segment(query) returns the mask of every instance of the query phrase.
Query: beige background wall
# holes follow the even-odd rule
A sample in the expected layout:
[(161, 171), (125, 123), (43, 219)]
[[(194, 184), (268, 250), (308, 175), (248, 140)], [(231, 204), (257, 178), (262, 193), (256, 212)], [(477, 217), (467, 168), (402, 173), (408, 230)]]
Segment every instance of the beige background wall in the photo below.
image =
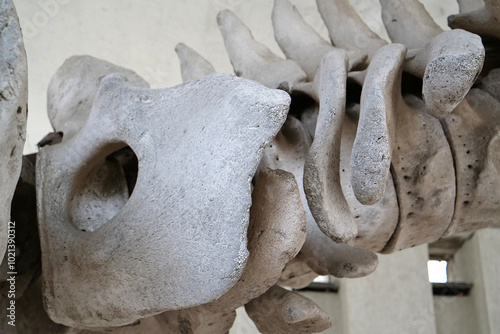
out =
[[(271, 19), (272, 0), (147, 0), (14, 0), (23, 29), (28, 57), (30, 94), (29, 104), (28, 136), (25, 153), (34, 152), (38, 141), (52, 129), (46, 115), (46, 90), (51, 77), (64, 60), (73, 55), (88, 54), (134, 70), (156, 88), (172, 86), (181, 83), (179, 64), (173, 47), (179, 42), (184, 42), (204, 56), (221, 72), (233, 72), (216, 23), (217, 12), (223, 9), (231, 9), (250, 27), (256, 39), (266, 44), (277, 54), (282, 54), (273, 38)], [(387, 38), (380, 17), (380, 6), (377, 0), (351, 0), (361, 15), (372, 29)], [(327, 38), (326, 29), (317, 11), (315, 0), (292, 0), (307, 21), (322, 35)], [(452, 0), (426, 0), (424, 4), (441, 25), (445, 26), (447, 14), (458, 12), (456, 1)]]

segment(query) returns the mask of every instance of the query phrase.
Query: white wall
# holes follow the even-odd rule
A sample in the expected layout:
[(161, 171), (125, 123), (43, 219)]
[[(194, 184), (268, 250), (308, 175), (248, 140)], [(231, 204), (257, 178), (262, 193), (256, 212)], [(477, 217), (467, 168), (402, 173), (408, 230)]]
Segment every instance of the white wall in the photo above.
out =
[(487, 334), (500, 333), (500, 228), (478, 230), (459, 250), (448, 264), (448, 277), (450, 281), (470, 283), (474, 284), (469, 296), (464, 297), (435, 297), (436, 321), (439, 334), (464, 334), (468, 333)]

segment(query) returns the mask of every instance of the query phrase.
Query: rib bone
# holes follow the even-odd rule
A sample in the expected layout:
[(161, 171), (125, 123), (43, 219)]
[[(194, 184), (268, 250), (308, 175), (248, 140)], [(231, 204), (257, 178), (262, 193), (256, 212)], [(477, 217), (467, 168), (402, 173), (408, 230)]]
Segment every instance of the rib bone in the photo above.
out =
[(356, 51), (362, 53), (367, 53), (370, 59), (377, 50), (388, 43), (382, 39), (369, 28), (357, 13), (348, 0), (316, 0), (319, 11), (327, 27), (331, 41), (336, 46), (349, 51)]
[(181, 73), (182, 78), (183, 82), (187, 82), (200, 79), (205, 76), (211, 74), (215, 73), (215, 69), (206, 59), (201, 56), (195, 51), (183, 43), (178, 43), (175, 49), (177, 54), (180, 61)]
[(322, 310), (319, 306), (309, 299), (297, 293), (291, 292), (278, 286), (274, 286), (268, 292), (245, 305), (246, 312), (254, 322), (261, 333), (266, 334), (311, 333), (316, 332), (321, 332), (332, 326), (331, 321), (327, 313)]
[(471, 12), (467, 12), (462, 14), (452, 15), (448, 17), (448, 24), (450, 28), (455, 29), (460, 28), (479, 35), (493, 36), (500, 39), (500, 24), (498, 18), (495, 18), (490, 12), (487, 7), (483, 6), (482, 7)]
[(403, 44), (409, 49), (415, 49), (423, 47), (439, 34), (443, 31), (435, 22), (426, 10), (423, 4), (417, 0), (379, 0), (382, 7), (382, 19), (389, 36), (394, 43), (399, 43)]
[[(329, 52), (334, 51), (336, 48), (326, 41), (309, 25), (305, 22), (300, 14), (295, 7), (287, 0), (275, 0), (272, 15), (272, 19), (275, 39), (286, 57), (297, 62), (307, 75), (307, 80), (312, 81), (324, 55)], [(352, 51), (349, 54), (349, 70), (364, 65), (367, 57), (367, 55)]]
[(366, 205), (376, 203), (382, 198), (387, 181), (390, 166), (394, 135), (394, 115), (397, 101), (395, 97), (400, 89), (402, 66), (406, 52), (405, 46), (398, 44), (391, 44), (380, 49), (374, 56), (369, 66), (361, 96), (361, 109), (357, 132), (351, 156), (351, 182), (354, 193), (359, 202)]
[(459, 29), (441, 33), (421, 50), (409, 50), (404, 70), (423, 79), (422, 93), (428, 113), (437, 118), (441, 118), (452, 112), (463, 99), (481, 72), (485, 56), (485, 51), (480, 37), (463, 30)]
[(237, 16), (228, 10), (224, 10), (219, 13), (217, 18), (220, 30), (224, 40), (226, 49), (234, 69), (236, 75), (260, 82), (270, 88), (278, 88), (282, 82), (287, 81), (289, 86), (293, 86), (298, 82), (305, 81), (306, 75), (298, 64), (291, 60), (284, 60), (273, 53), (265, 46), (254, 39), (250, 31)]
[(319, 227), (327, 236), (336, 241), (344, 242), (356, 236), (357, 228), (341, 188), (340, 182), (339, 163), (342, 126), (345, 112), (347, 69), (347, 56), (344, 51), (338, 50), (324, 55), (317, 77), (320, 105), (314, 140), (309, 151), (304, 168), (304, 188), (310, 209)]

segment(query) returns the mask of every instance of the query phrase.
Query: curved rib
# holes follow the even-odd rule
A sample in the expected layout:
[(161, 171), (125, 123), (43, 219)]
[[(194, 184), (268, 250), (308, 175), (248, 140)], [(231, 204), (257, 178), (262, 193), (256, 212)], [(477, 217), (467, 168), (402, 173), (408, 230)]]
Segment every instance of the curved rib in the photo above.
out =
[(306, 75), (297, 63), (291, 60), (285, 60), (272, 53), (270, 49), (255, 40), (250, 31), (238, 17), (229, 10), (223, 10), (218, 14), (217, 19), (227, 52), (232, 64), (236, 75), (248, 78), (259, 82), (270, 88), (277, 88), (282, 82), (286, 81), (292, 87), (298, 82), (306, 80)]
[(323, 59), (315, 83), (319, 85), (318, 89), (320, 101), (320, 109), (316, 127), (315, 136), (307, 157), (304, 169), (304, 188), (310, 209), (319, 227), (327, 236), (336, 241), (344, 242), (356, 236), (357, 232), (357, 227), (354, 221), (340, 185), (339, 163), (342, 127), (345, 111), (347, 71), (347, 54), (340, 49), (327, 54)]
[(387, 181), (391, 160), (391, 153), (394, 135), (394, 114), (399, 93), (401, 80), (402, 66), (407, 49), (401, 44), (391, 44), (382, 48), (374, 55), (367, 72), (361, 98), (361, 109), (357, 132), (351, 156), (351, 182), (354, 193), (359, 202), (366, 205), (378, 202), (383, 195)]
[(305, 160), (308, 153), (311, 141), (307, 132), (302, 123), (290, 115), (281, 130), (269, 147), (265, 149), (261, 162), (261, 166), (284, 169), (293, 173), (298, 182), (302, 200), (306, 213), (307, 227), (307, 235), (306, 240), (297, 258), (303, 261), (317, 273), (324, 275), (329, 274), (339, 277), (363, 277), (373, 272), (378, 264), (377, 255), (369, 251), (354, 248), (345, 244), (338, 244), (328, 237), (320, 230), (309, 209), (303, 187), (303, 172)]
[(458, 29), (458, 28), (466, 30), (476, 34), (482, 35), (493, 36), (500, 39), (500, 25), (498, 19), (496, 19), (484, 5), (482, 7), (471, 12), (464, 13), (462, 14), (452, 15), (448, 17), (448, 24), (450, 28), (454, 29)]
[(349, 2), (348, 0), (316, 0), (319, 11), (328, 29), (330, 38), (335, 46), (348, 50), (366, 52), (370, 58), (380, 48), (388, 43), (382, 39), (367, 26)]
[[(272, 15), (272, 19), (275, 39), (286, 57), (297, 62), (307, 75), (307, 80), (312, 81), (324, 55), (329, 52), (334, 51), (336, 48), (326, 41), (308, 24), (304, 20), (301, 15), (293, 5), (287, 0), (275, 0)], [(351, 59), (349, 68), (351, 69), (362, 64), (366, 61), (367, 56), (358, 52), (352, 52), (350, 56)]]
[(424, 46), (443, 31), (435, 22), (426, 10), (423, 4), (417, 0), (379, 0), (382, 7), (382, 19), (389, 36), (393, 42), (404, 44), (409, 49), (420, 48)]

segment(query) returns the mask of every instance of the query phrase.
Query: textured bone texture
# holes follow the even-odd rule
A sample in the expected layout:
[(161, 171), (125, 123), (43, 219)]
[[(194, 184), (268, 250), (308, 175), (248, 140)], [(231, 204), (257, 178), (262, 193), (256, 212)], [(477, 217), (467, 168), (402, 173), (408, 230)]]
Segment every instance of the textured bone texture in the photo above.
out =
[[(259, 84), (229, 75), (216, 74), (194, 82), (169, 89), (155, 90), (134, 87), (126, 83), (122, 75), (114, 74), (103, 79), (89, 118), (80, 132), (68, 141), (40, 150), (37, 166), (37, 185), (46, 307), (51, 318), (66, 325), (95, 326), (114, 326), (127, 324), (147, 315), (206, 303), (214, 300), (230, 289), (240, 278), (247, 258), (246, 235), (250, 205), (250, 183), (263, 150), (284, 122), (290, 101), (286, 93), (267, 89)], [(92, 233), (82, 232), (75, 228), (71, 206), (72, 194), (85, 191), (81, 177), (93, 173), (106, 156), (127, 144), (133, 149), (139, 160), (139, 176), (132, 196), (116, 216)], [(219, 126), (219, 119), (231, 119), (222, 132)], [(189, 286), (203, 285), (203, 291), (193, 291)], [(143, 277), (146, 272), (158, 279), (152, 281)], [(100, 268), (106, 262), (105, 274)], [(172, 138), (166, 144), (162, 138)], [(198, 151), (196, 157), (188, 153)], [(133, 260), (134, 268), (128, 265)], [(64, 299), (55, 297), (64, 294)], [(146, 209), (142, 203), (149, 203)]]
[(358, 202), (352, 189), (350, 174), (350, 161), (351, 153), (356, 133), (356, 122), (349, 117), (345, 117), (342, 132), (341, 158), (340, 165), (340, 180), (343, 191), (350, 208), (358, 229), (358, 233), (356, 237), (348, 241), (349, 245), (374, 252), (378, 252), (383, 249), (392, 235), (398, 222), (399, 210), (392, 174), (389, 174), (382, 199), (378, 202), (372, 205), (364, 205)]
[(293, 60), (284, 60), (273, 53), (265, 46), (259, 42), (255, 41), (249, 29), (245, 26), (241, 20), (228, 10), (224, 10), (218, 14), (217, 18), (221, 33), (224, 39), (225, 45), (236, 75), (257, 81), (271, 88), (277, 88), (283, 82), (287, 82), (291, 86), (298, 82), (305, 80), (306, 75), (299, 66)]
[(458, 29), (441, 33), (423, 48), (409, 53), (405, 66), (405, 70), (415, 75), (423, 78), (422, 96), (425, 102), (428, 113), (438, 118), (442, 118), (452, 112), (463, 99), (477, 78), (482, 69), (485, 56), (485, 50), (479, 37), (466, 31)]
[(297, 258), (295, 258), (286, 265), (278, 282), (280, 286), (290, 287), (294, 289), (300, 289), (305, 287), (309, 285), (318, 275), (306, 264), (302, 261)]
[(236, 313), (234, 310), (225, 312), (211, 312), (205, 308), (201, 307), (185, 309), (176, 311), (166, 312), (155, 317), (161, 325), (162, 331), (159, 333), (180, 334), (227, 334), (231, 328), (236, 318)]
[(311, 333), (318, 332), (325, 330), (331, 326), (331, 321), (328, 315), (311, 300), (297, 293), (291, 292), (278, 286), (274, 286), (270, 290), (260, 297), (253, 300), (244, 306), (249, 316), (255, 323), (261, 334)]
[[(307, 75), (307, 80), (311, 81), (314, 80), (317, 70), (324, 55), (336, 49), (331, 44), (326, 41), (309, 25), (305, 22), (300, 14), (295, 7), (287, 0), (275, 0), (272, 14), (272, 18), (275, 38), (281, 49), (287, 58), (294, 60), (304, 71)], [(366, 55), (356, 52), (350, 52), (351, 59), (349, 68), (352, 69), (365, 63)]]
[[(24, 292), (40, 275), (41, 263), (40, 245), (38, 231), (36, 211), (35, 168), (34, 163), (36, 158), (32, 155), (23, 157), (21, 174), (12, 200), (11, 211), (11, 217), (13, 222), (15, 222), (15, 242), (16, 246), (15, 267), (16, 276), (15, 279), (15, 290), (17, 298), (23, 296)], [(6, 280), (11, 277), (8, 263), (5, 260), (0, 267), (0, 293), (8, 292), (12, 281)]]
[(66, 140), (74, 136), (84, 125), (90, 113), (94, 99), (97, 94), (101, 80), (107, 75), (113, 73), (120, 73), (124, 75), (130, 84), (139, 87), (147, 88), (150, 85), (140, 77), (133, 71), (115, 65), (103, 60), (89, 56), (73, 56), (65, 61), (57, 71), (52, 78), (48, 88), (47, 99), (47, 106), (48, 114), (51, 124), (55, 131), (63, 133), (63, 138)]
[[(250, 254), (243, 273), (239, 281), (226, 293), (212, 303), (189, 309), (167, 312), (156, 316), (166, 322), (172, 332), (181, 333), (189, 327), (195, 333), (226, 333), (231, 326), (235, 316), (234, 310), (266, 292), (272, 286), (278, 281), (285, 265), (297, 254), (305, 239), (306, 233), (306, 221), (297, 184), (292, 174), (284, 171), (265, 168), (260, 171), (258, 179), (252, 195), (252, 205), (250, 213), (250, 224), (248, 230), (248, 250)], [(213, 324), (207, 327), (207, 320)]]
[(492, 83), (496, 83), (496, 90), (500, 81), (500, 71), (491, 71), (485, 81), (484, 90), (480, 88), (474, 88), (467, 94), (466, 98), (456, 109), (453, 114), (441, 120), (450, 144), (453, 153), (455, 166), (457, 189), (453, 219), (444, 236), (448, 236), (463, 232), (499, 224), (500, 196), (499, 152), (500, 142), (500, 100), (487, 91), (494, 91)]
[(304, 243), (306, 235), (306, 219), (304, 210), (302, 206), (299, 190), (293, 174), (280, 170), (272, 170), (268, 168), (260, 170), (256, 185), (252, 193), (252, 206), (250, 212), (250, 224), (248, 230), (248, 250), (250, 254), (241, 278), (230, 290), (215, 301), (205, 306), (213, 312), (229, 310), (234, 310), (262, 294), (278, 281), (285, 265), (295, 257)]
[(479, 35), (492, 36), (500, 39), (500, 24), (497, 17), (496, 19), (485, 5), (481, 7), (472, 11), (456, 15), (452, 15), (448, 17), (448, 25), (453, 29), (463, 29)]
[(315, 137), (309, 150), (304, 169), (304, 188), (310, 210), (323, 233), (334, 240), (344, 242), (354, 237), (357, 233), (357, 229), (341, 188), (339, 169), (339, 163), (342, 127), (345, 111), (347, 68), (347, 56), (344, 51), (338, 50), (327, 54), (323, 59), (317, 75), (317, 83), (319, 92), (320, 108), (315, 133)]
[(26, 138), (26, 128), (28, 85), (27, 61), (19, 22), (12, 0), (0, 0), (0, 7), (0, 122), (0, 168), (0, 264), (7, 248), (8, 224), (11, 220), (10, 213), (11, 203), (21, 170), (23, 146)]
[(395, 94), (399, 94), (402, 66), (406, 51), (403, 45), (397, 44), (391, 44), (380, 49), (374, 56), (369, 66), (361, 97), (361, 108), (357, 132), (351, 156), (351, 182), (354, 193), (359, 202), (363, 204), (374, 204), (382, 198), (387, 181), (390, 165), (395, 130), (394, 117), (396, 105)]
[(436, 237), (442, 235), (451, 221), (453, 214), (456, 191), (455, 184), (455, 174), (451, 150), (439, 121), (426, 113), (423, 101), (413, 96), (408, 96), (405, 101), (400, 98), (395, 116), (396, 132), (392, 160), (392, 172), (396, 186), (400, 215), (398, 224), (391, 238), (383, 252), (390, 252), (404, 249), (436, 240)]
[(328, 29), (330, 38), (334, 45), (347, 50), (360, 52), (368, 54), (370, 58), (377, 50), (388, 43), (382, 39), (369, 28), (357, 13), (348, 0), (316, 0), (319, 12)]
[(261, 165), (273, 168), (280, 168), (292, 172), (297, 180), (301, 192), (302, 202), (306, 210), (307, 228), (307, 239), (297, 257), (318, 274), (323, 275), (331, 274), (337, 277), (359, 277), (367, 275), (375, 270), (379, 260), (375, 254), (365, 250), (356, 249), (345, 244), (337, 243), (328, 237), (320, 230), (309, 209), (303, 185), (304, 166), (311, 141), (307, 132), (301, 122), (290, 115), (280, 132), (263, 154)]
[(434, 21), (426, 10), (424, 6), (421, 2), (412, 0), (379, 0), (382, 7), (382, 17), (384, 25), (392, 42), (404, 44), (409, 49), (415, 49), (423, 47), (435, 37), (443, 31)]
[[(461, 14), (449, 18), (450, 27), (461, 28), (443, 32), (417, 0), (381, 0), (383, 21), (393, 43), (389, 44), (370, 30), (347, 0), (317, 0), (318, 9), (326, 25), (332, 43), (323, 39), (288, 0), (275, 0), (271, 15), (275, 39), (287, 59), (282, 58), (254, 39), (249, 29), (231, 11), (223, 10), (216, 18), (236, 75), (218, 74), (208, 61), (181, 42), (176, 48), (185, 84), (168, 89), (149, 89), (149, 84), (132, 71), (89, 56), (76, 56), (67, 60), (55, 74), (48, 88), (48, 114), (55, 131), (40, 141), (35, 180), (33, 157), (24, 157), (22, 172), (10, 207), (14, 185), (18, 178), (26, 108), (26, 62), (18, 22), (11, 2), (0, 0), (0, 19), (3, 23), (0, 38), (1, 107), (0, 174), (3, 180), (0, 198), (6, 204), (0, 212), (0, 233), (9, 218), (16, 221), (17, 302), (19, 306), (18, 329), (27, 333), (191, 333), (226, 334), (235, 320), (235, 309), (243, 305), (262, 333), (308, 333), (321, 331), (332, 325), (327, 315), (308, 299), (276, 285), (305, 288), (318, 274), (352, 278), (369, 275), (378, 265), (377, 252), (387, 253), (490, 226), (500, 225), (500, 74), (495, 37), (500, 37), (500, 4), (494, 0), (459, 0)], [(9, 284), (5, 275), (0, 275), (0, 287), (4, 292)], [(42, 255), (38, 243), (35, 210), (38, 214)], [(4, 234), (0, 238), (0, 253), (4, 248)], [(6, 307), (6, 298), (0, 299), (0, 307)], [(43, 272), (40, 278), (40, 255)]]

